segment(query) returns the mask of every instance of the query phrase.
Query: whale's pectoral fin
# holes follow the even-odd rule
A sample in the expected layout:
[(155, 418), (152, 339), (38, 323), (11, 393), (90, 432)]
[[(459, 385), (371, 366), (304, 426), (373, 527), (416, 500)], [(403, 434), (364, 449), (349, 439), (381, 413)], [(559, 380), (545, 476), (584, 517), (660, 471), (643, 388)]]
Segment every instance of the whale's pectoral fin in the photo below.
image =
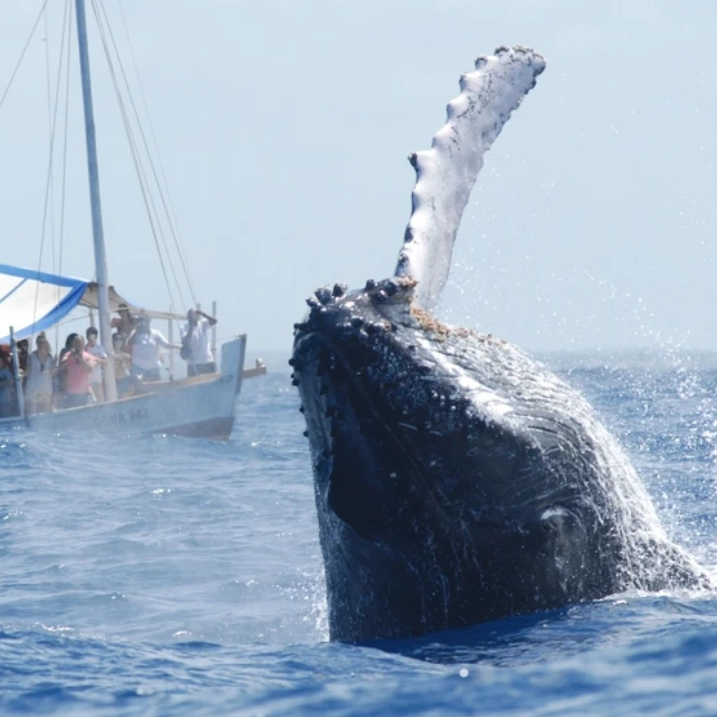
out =
[(454, 242), (463, 212), (483, 162), (483, 157), (523, 98), (535, 84), (537, 76), (545, 69), (545, 59), (538, 53), (523, 46), (497, 48), (495, 55), (477, 58), (474, 72), (464, 74), (460, 82), (461, 94), (447, 105), (447, 122), (434, 137), (431, 149), (412, 154), (409, 159), (416, 172), (416, 183), (412, 196), (412, 209), (396, 271), (396, 276), (409, 276), (418, 281), (414, 302), (420, 307), (430, 312), (437, 303), (449, 273)]

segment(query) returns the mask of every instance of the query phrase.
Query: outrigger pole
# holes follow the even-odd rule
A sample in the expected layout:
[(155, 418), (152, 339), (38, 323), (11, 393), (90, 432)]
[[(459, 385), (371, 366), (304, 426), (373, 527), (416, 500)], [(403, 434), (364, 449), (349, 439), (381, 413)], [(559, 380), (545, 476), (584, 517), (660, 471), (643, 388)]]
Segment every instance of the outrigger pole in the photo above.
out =
[(87, 40), (86, 20), (84, 0), (76, 0), (78, 39), (87, 149), (88, 169), (96, 277), (98, 288), (98, 312), (100, 335), (102, 345), (107, 353), (107, 361), (103, 368), (104, 392), (107, 401), (115, 401), (117, 397), (114, 367), (114, 354), (111, 334), (108, 274), (102, 220), (96, 143)]

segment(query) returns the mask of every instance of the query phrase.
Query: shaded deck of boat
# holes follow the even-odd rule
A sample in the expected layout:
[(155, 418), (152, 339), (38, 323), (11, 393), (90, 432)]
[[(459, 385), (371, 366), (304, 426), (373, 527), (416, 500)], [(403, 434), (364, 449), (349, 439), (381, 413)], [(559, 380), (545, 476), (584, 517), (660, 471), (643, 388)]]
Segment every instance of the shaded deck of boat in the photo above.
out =
[[(23, 418), (17, 416), (0, 420), (0, 426), (60, 430), (98, 431), (104, 433), (157, 433), (225, 440), (229, 438), (235, 422), (235, 406), (245, 374), (243, 367), (246, 337), (242, 335), (221, 345), (221, 371), (184, 378), (135, 384), (135, 393), (115, 401), (99, 403), (37, 414)], [(266, 367), (261, 360), (250, 371), (249, 377), (266, 374)]]
[[(109, 419), (97, 415), (106, 413), (109, 406), (116, 406), (120, 414), (126, 412), (132, 422), (135, 413), (139, 414), (143, 409), (139, 407), (152, 396), (160, 397), (180, 393), (205, 384), (231, 382), (236, 382), (236, 386), (232, 388), (228, 387), (232, 394), (238, 394), (244, 378), (251, 378), (267, 374), (266, 366), (260, 358), (252, 368), (242, 371), (240, 380), (236, 381), (235, 374), (217, 372), (176, 379), (138, 384), (137, 389), (133, 394), (119, 399), (111, 403), (97, 403), (79, 407), (62, 409), (46, 414), (39, 414), (23, 419), (16, 417), (0, 419), (0, 426), (13, 426), (32, 425), (36, 419), (43, 423), (52, 416), (56, 419), (66, 415), (70, 420), (70, 426), (75, 422), (71, 419), (81, 413), (87, 416), (98, 416), (94, 421), (101, 424)], [(197, 417), (197, 420), (185, 420), (175, 423), (162, 421), (159, 427), (146, 426), (144, 430), (148, 433), (154, 433), (227, 440), (231, 433), (234, 423), (233, 408), (229, 407), (226, 411), (218, 411), (218, 415)], [(243, 349), (240, 365), (243, 364)], [(231, 407), (235, 403), (232, 398)]]

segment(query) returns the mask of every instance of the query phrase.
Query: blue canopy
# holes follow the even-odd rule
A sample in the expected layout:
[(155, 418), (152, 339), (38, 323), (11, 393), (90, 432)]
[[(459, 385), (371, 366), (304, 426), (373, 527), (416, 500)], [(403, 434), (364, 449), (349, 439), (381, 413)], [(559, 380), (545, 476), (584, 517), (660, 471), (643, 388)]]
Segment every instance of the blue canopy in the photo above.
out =
[(9, 339), (9, 327), (13, 325), (17, 339), (27, 337), (49, 328), (59, 322), (80, 303), (90, 283), (80, 279), (72, 278), (0, 264), (0, 343), (7, 343)]
[[(0, 343), (7, 343), (9, 339), (9, 329), (12, 325), (17, 339), (34, 335), (49, 328), (58, 323), (78, 305), (98, 309), (97, 284), (85, 280), (0, 264)], [(152, 318), (165, 319), (183, 319), (184, 315), (171, 312), (148, 311), (136, 304), (125, 300), (110, 287), (109, 291), (110, 309), (117, 312), (120, 304), (124, 304), (135, 313), (142, 311)]]

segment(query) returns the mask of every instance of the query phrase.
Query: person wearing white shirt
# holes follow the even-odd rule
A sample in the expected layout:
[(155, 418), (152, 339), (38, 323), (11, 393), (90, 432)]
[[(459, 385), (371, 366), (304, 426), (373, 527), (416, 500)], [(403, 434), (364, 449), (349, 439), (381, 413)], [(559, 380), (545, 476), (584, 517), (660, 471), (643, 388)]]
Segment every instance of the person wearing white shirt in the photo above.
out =
[(160, 356), (160, 348), (177, 349), (181, 348), (170, 343), (159, 331), (150, 328), (150, 318), (144, 314), (140, 314), (137, 321), (137, 325), (127, 341), (127, 348), (132, 358), (132, 372), (134, 376), (138, 376), (144, 381), (161, 381), (160, 371), (163, 365)]
[(105, 402), (104, 394), (102, 366), (106, 363), (107, 357), (106, 351), (98, 341), (98, 329), (90, 325), (86, 332), (87, 341), (85, 350), (95, 357), (95, 363), (90, 376), (92, 391), (96, 401), (99, 403)]
[(217, 323), (216, 319), (199, 310), (190, 309), (187, 314), (187, 323), (182, 329), (182, 347), (180, 356), (187, 362), (187, 376), (194, 376), (200, 374), (213, 373), (217, 371), (215, 360), (211, 350), (210, 341), (210, 328)]
[(37, 349), (30, 354), (27, 364), (27, 370), (24, 390), (26, 406), (26, 413), (30, 415), (41, 412), (48, 412), (52, 410), (53, 388), (53, 378), (56, 372), (56, 362), (51, 352), (48, 340), (43, 332), (38, 335), (36, 341)]

